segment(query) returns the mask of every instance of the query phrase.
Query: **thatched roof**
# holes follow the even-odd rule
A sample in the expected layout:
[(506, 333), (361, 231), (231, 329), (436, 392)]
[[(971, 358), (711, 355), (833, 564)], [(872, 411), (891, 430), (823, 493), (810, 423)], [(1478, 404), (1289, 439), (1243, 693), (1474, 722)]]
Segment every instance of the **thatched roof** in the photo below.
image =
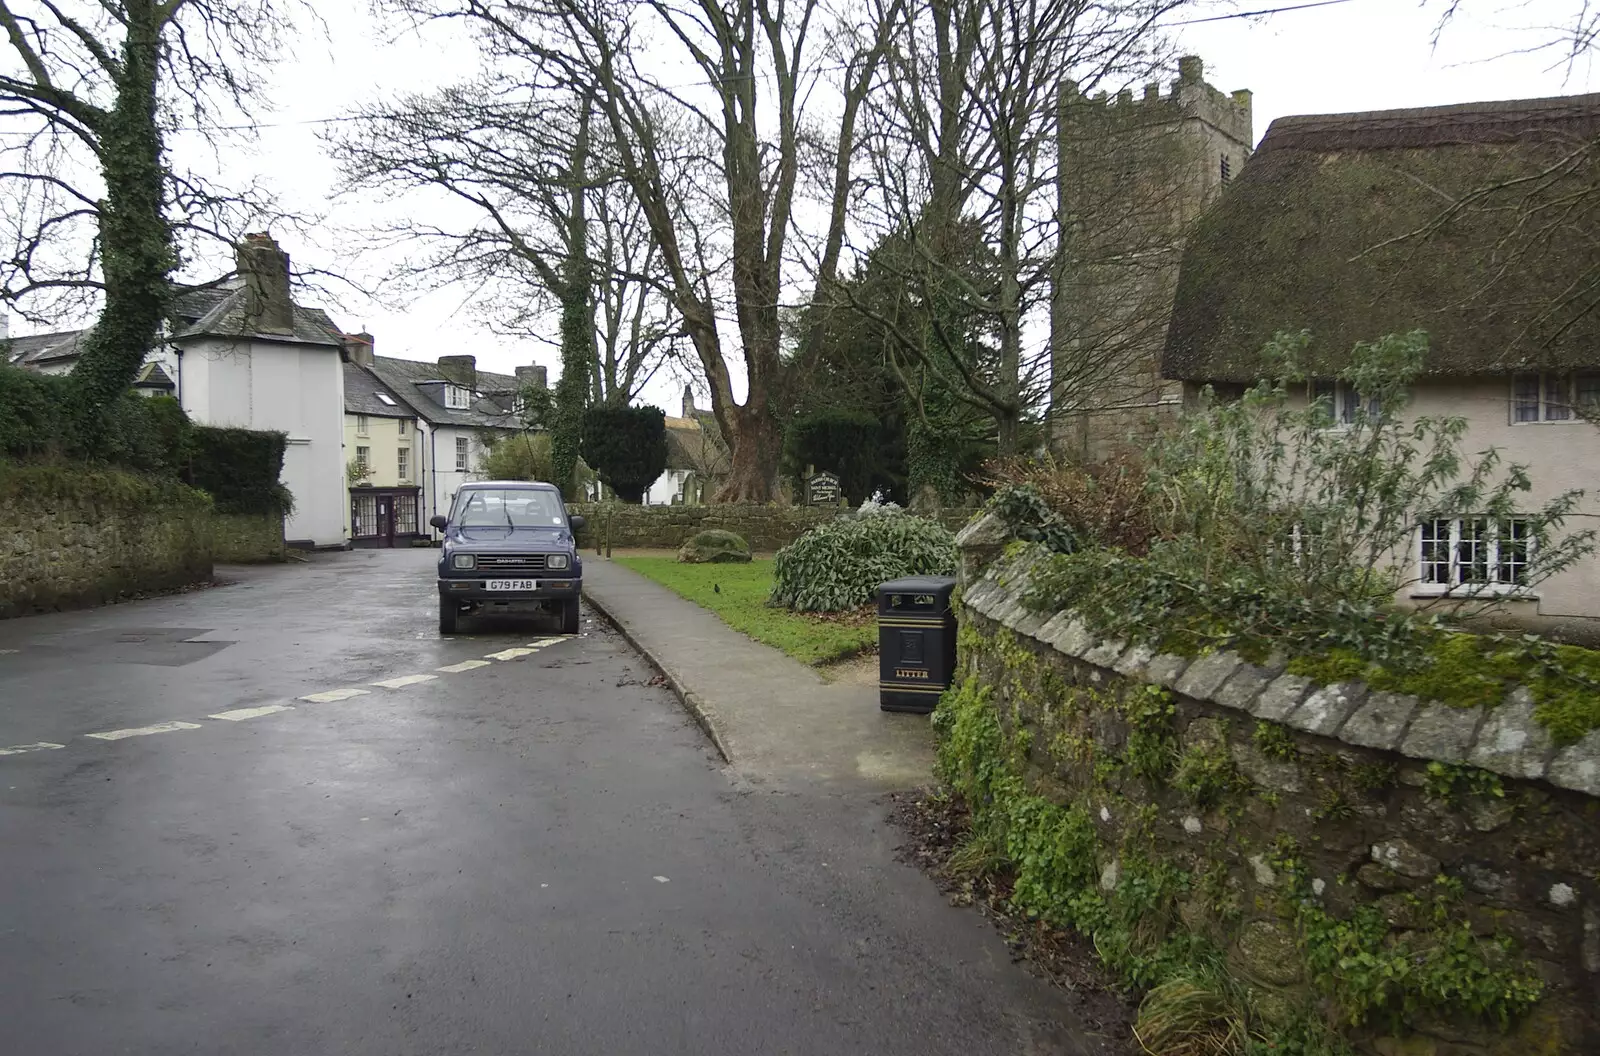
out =
[(1355, 342), (1419, 328), (1432, 336), (1427, 372), (1440, 375), (1499, 373), (1528, 368), (1600, 367), (1600, 296), (1587, 286), (1600, 280), (1600, 149), (1584, 150), (1600, 132), (1600, 94), (1562, 98), (1275, 120), (1253, 157), (1194, 230), (1182, 260), (1177, 298), (1162, 363), (1165, 376), (1189, 380), (1251, 382), (1261, 377), (1260, 349), (1278, 331), (1307, 329), (1313, 334), (1308, 366), (1323, 376), (1339, 370)]

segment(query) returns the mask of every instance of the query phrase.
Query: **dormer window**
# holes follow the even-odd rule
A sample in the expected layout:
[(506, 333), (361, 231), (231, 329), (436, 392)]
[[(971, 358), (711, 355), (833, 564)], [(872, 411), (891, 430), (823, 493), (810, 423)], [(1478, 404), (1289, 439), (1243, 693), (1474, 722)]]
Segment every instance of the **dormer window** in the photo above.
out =
[(444, 404), (448, 409), (461, 410), (471, 409), (471, 393), (467, 388), (452, 384), (446, 386)]

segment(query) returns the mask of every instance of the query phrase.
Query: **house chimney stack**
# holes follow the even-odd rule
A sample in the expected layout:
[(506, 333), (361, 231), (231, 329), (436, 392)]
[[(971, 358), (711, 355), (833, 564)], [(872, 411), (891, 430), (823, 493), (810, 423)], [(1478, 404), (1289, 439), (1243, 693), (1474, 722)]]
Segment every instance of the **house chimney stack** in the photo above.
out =
[(475, 356), (470, 355), (439, 356), (438, 363), (441, 373), (450, 381), (471, 390), (476, 390), (476, 377)]
[(546, 367), (538, 365), (516, 367), (514, 373), (520, 388), (542, 390), (548, 388), (548, 375)]
[(695, 417), (696, 411), (692, 386), (686, 385), (684, 391), (682, 409), (682, 418), (691, 419)]
[(350, 360), (363, 366), (372, 367), (375, 362), (375, 337), (365, 331), (354, 334), (343, 335), (348, 352)]
[(248, 329), (256, 333), (293, 334), (293, 306), (290, 293), (290, 259), (268, 233), (246, 234), (236, 248), (237, 269), (244, 282), (245, 294), (244, 322)]

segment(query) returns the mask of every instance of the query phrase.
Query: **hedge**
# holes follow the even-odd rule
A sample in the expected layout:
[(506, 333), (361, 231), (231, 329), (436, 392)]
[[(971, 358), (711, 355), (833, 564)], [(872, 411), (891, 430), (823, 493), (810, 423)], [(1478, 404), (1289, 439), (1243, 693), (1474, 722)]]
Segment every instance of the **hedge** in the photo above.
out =
[(190, 426), (187, 464), (183, 476), (187, 483), (213, 495), (218, 513), (245, 514), (284, 512), (292, 511), (293, 497), (280, 481), (287, 440), (285, 433), (204, 426)]

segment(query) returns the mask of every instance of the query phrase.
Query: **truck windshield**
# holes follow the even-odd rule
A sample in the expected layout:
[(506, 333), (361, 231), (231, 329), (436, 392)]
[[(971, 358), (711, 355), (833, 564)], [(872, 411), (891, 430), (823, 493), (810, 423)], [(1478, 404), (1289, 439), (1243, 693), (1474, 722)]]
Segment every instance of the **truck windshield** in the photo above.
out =
[(561, 501), (554, 492), (539, 490), (474, 488), (463, 490), (459, 496), (452, 520), (461, 527), (536, 527), (565, 526), (566, 522)]

